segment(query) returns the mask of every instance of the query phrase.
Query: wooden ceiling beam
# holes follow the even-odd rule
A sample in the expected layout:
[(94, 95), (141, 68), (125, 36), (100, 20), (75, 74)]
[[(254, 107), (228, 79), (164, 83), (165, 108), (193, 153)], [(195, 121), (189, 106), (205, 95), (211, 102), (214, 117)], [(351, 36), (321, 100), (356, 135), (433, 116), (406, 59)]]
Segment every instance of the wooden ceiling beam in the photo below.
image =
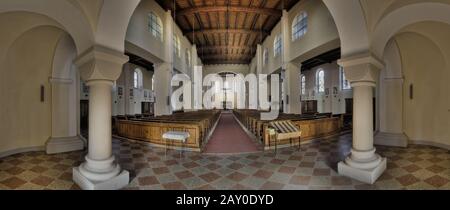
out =
[(202, 61), (205, 60), (209, 60), (213, 59), (215, 60), (219, 59), (226, 60), (230, 59), (239, 60), (248, 60), (253, 58), (254, 57), (253, 55), (245, 54), (244, 55), (240, 54), (210, 54), (202, 56), (201, 57)]
[(251, 46), (237, 46), (221, 45), (213, 45), (209, 46), (197, 46), (197, 49), (210, 50), (221, 49), (225, 49), (243, 50), (243, 49), (247, 50), (251, 50), (255, 47)]
[[(237, 34), (251, 34), (258, 35), (263, 34), (261, 35), (266, 36), (270, 34), (271, 33), (267, 31), (263, 31), (254, 29), (255, 30), (249, 29), (225, 29), (221, 28), (223, 29), (196, 29), (194, 30), (195, 34), (202, 34), (206, 35), (213, 34), (226, 34), (228, 31), (228, 33)], [(193, 33), (193, 31), (192, 31), (187, 30), (182, 33), (185, 35)]]
[(261, 14), (265, 14), (271, 16), (281, 17), (283, 12), (277, 9), (264, 8), (249, 6), (228, 6), (230, 7), (224, 6), (201, 6), (199, 7), (194, 7), (183, 9), (177, 11), (177, 15), (187, 15), (199, 13), (220, 12), (226, 12), (228, 11), (233, 12), (252, 13)]

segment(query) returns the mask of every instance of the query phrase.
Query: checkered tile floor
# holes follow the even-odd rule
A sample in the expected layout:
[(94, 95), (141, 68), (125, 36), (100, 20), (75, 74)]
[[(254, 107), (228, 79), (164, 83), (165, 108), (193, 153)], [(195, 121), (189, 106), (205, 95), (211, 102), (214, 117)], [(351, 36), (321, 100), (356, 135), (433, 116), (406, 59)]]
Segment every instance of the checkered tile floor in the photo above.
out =
[[(167, 189), (312, 189), (440, 189), (450, 190), (450, 151), (433, 147), (413, 145), (406, 149), (387, 147), (378, 147), (378, 152), (383, 156), (388, 158), (388, 169), (380, 179), (373, 185), (369, 185), (341, 176), (336, 173), (337, 162), (341, 160), (349, 153), (351, 146), (351, 135), (346, 135), (302, 146), (302, 150), (298, 151), (294, 149), (280, 149), (276, 155), (272, 152), (227, 156), (210, 156), (194, 153), (185, 153), (181, 159), (178, 152), (170, 150), (166, 157), (164, 150), (151, 147), (144, 143), (139, 142), (114, 140), (113, 149), (123, 168), (129, 170), (131, 174), (131, 182), (126, 189), (148, 189), (152, 190)], [(77, 152), (53, 155), (47, 155), (42, 152), (32, 152), (12, 156), (0, 159), (0, 189), (78, 189), (71, 179), (72, 167), (80, 164), (84, 157), (84, 152)]]

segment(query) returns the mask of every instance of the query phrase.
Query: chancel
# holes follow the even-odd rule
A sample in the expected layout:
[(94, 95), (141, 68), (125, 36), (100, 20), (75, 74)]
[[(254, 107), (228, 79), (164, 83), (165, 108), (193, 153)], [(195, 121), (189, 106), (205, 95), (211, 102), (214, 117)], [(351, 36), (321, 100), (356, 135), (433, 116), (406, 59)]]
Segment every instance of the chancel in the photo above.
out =
[[(317, 190), (372, 190), (399, 189), (450, 190), (450, 0), (228, 0), (206, 1), (178, 0), (0, 0), (0, 172), (0, 190)], [(178, 203), (211, 206), (213, 199), (180, 193)], [(234, 202), (241, 202), (244, 197), (226, 197)]]

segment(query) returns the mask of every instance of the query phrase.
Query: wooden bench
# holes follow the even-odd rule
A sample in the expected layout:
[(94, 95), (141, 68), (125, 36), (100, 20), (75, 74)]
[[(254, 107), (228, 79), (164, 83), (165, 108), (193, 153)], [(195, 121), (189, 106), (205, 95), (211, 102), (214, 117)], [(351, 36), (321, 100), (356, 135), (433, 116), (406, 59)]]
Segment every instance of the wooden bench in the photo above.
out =
[[(302, 133), (299, 127), (298, 127), (291, 121), (287, 120), (285, 121), (280, 121), (270, 122), (269, 125), (269, 133), (271, 136), (275, 136), (275, 152), (277, 149), (279, 139), (280, 140), (289, 140), (290, 142), (290, 146), (292, 146), (292, 140), (294, 139), (298, 139), (298, 145), (300, 150), (301, 142), (301, 135)], [(269, 142), (269, 147), (271, 146)]]

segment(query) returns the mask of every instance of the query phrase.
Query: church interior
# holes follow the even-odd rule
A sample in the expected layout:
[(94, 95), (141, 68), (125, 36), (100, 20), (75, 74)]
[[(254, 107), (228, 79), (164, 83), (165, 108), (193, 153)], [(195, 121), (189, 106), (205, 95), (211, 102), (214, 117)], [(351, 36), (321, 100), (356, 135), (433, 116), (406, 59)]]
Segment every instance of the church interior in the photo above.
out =
[[(0, 0), (0, 170), (0, 190), (450, 190), (450, 0), (150, 0)], [(191, 79), (183, 82), (185, 89), (174, 85), (176, 74)], [(217, 107), (204, 106), (205, 99), (213, 99)], [(278, 113), (274, 119), (263, 118), (269, 111)], [(243, 83), (233, 80), (227, 80), (228, 76), (245, 78)], [(213, 74), (222, 82), (208, 82)], [(238, 107), (239, 98), (245, 102)], [(181, 97), (172, 96), (182, 91)], [(180, 101), (184, 106), (173, 106)]]

